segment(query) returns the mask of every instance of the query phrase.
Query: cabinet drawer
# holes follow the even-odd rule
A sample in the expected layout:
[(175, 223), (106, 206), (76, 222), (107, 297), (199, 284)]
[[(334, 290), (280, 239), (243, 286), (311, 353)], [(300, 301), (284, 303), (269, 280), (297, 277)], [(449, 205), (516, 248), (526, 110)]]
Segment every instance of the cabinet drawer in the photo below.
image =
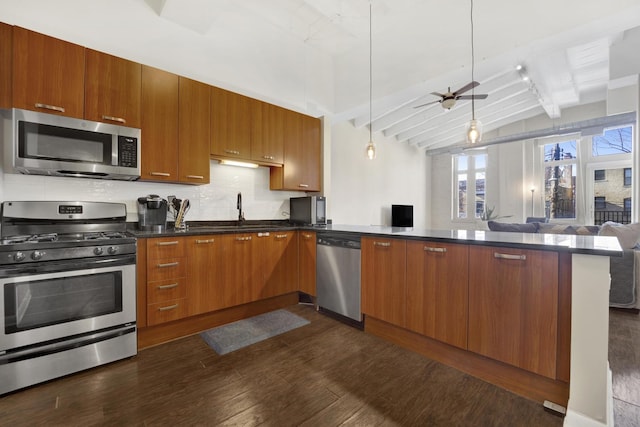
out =
[(185, 257), (179, 258), (149, 259), (147, 263), (147, 281), (152, 282), (172, 279), (177, 278), (185, 277)]
[(153, 304), (177, 299), (186, 298), (186, 289), (185, 282), (183, 278), (171, 279), (162, 281), (147, 283), (147, 301), (149, 304)]
[(185, 256), (185, 246), (183, 238), (177, 238), (155, 238), (147, 240), (147, 254), (149, 260), (181, 257)]
[(186, 299), (177, 299), (155, 304), (149, 304), (147, 308), (147, 322), (148, 326), (155, 325), (183, 318), (187, 316), (187, 308)]

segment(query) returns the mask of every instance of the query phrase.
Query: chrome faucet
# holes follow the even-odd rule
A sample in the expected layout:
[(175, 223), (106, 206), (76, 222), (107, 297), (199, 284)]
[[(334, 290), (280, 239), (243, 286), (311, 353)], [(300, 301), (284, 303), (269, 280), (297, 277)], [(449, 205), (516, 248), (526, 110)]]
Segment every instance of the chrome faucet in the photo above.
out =
[(237, 202), (238, 216), (238, 220), (239, 224), (242, 224), (245, 220), (244, 215), (242, 209), (242, 196), (240, 192), (237, 195)]

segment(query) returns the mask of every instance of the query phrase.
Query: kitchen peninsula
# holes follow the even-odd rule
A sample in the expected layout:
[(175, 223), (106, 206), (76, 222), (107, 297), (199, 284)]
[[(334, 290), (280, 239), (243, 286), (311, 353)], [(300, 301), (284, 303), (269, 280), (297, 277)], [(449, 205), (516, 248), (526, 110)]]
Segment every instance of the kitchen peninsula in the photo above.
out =
[[(537, 401), (549, 401), (568, 407), (564, 425), (598, 425), (612, 416), (610, 373), (607, 360), (609, 268), (609, 256), (621, 256), (622, 250), (614, 237), (514, 233), (461, 230), (418, 230), (399, 228), (331, 225), (322, 228), (286, 227), (272, 223), (247, 227), (205, 225), (192, 227), (188, 232), (153, 234), (139, 233), (139, 260), (138, 279), (139, 305), (146, 304), (144, 313), (154, 304), (147, 300), (155, 285), (166, 286), (186, 279), (185, 291), (177, 299), (186, 298), (187, 311), (174, 320), (145, 327), (141, 324), (140, 337), (169, 338), (196, 332), (211, 326), (207, 322), (221, 323), (294, 303), (298, 291), (314, 294), (313, 290), (303, 289), (301, 276), (308, 277), (308, 262), (303, 263), (304, 249), (323, 231), (357, 234), (362, 238), (362, 310), (365, 315), (365, 331), (378, 336)], [(176, 277), (150, 277), (156, 265), (185, 265)], [(193, 310), (193, 302), (216, 293), (225, 294), (226, 302)], [(216, 281), (216, 292), (210, 292)]]

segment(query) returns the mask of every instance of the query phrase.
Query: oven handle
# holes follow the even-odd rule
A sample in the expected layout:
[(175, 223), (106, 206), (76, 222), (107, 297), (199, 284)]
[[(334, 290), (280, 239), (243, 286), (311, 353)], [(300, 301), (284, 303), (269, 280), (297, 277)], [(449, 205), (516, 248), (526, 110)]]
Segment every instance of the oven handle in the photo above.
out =
[(18, 277), (25, 276), (34, 276), (39, 274), (54, 273), (58, 273), (67, 271), (71, 271), (106, 268), (118, 266), (136, 265), (136, 254), (131, 254), (125, 256), (100, 258), (87, 260), (67, 260), (53, 261), (23, 264), (0, 267), (0, 278)]
[(132, 322), (119, 326), (100, 331), (95, 331), (88, 334), (82, 334), (78, 336), (70, 338), (66, 338), (62, 341), (56, 340), (46, 343), (5, 351), (0, 351), (0, 365), (11, 363), (43, 356), (60, 352), (75, 348), (92, 344), (127, 334), (136, 332), (135, 322)]

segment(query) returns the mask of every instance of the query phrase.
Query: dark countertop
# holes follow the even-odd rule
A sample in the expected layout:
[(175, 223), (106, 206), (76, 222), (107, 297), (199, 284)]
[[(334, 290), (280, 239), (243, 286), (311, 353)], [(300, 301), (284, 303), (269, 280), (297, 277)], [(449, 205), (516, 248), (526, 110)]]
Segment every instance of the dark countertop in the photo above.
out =
[(174, 230), (171, 223), (164, 232), (143, 231), (138, 230), (135, 223), (129, 223), (129, 231), (140, 238), (242, 233), (300, 230), (314, 231), (319, 233), (332, 232), (415, 240), (425, 240), (468, 244), (554, 251), (607, 256), (622, 256), (623, 252), (616, 237), (604, 236), (502, 232), (475, 230), (429, 230), (410, 228), (381, 226), (336, 225), (318, 226), (304, 226), (292, 225), (286, 220), (272, 220), (268, 221), (246, 221), (240, 226), (234, 221), (205, 221), (189, 222), (187, 230)]

